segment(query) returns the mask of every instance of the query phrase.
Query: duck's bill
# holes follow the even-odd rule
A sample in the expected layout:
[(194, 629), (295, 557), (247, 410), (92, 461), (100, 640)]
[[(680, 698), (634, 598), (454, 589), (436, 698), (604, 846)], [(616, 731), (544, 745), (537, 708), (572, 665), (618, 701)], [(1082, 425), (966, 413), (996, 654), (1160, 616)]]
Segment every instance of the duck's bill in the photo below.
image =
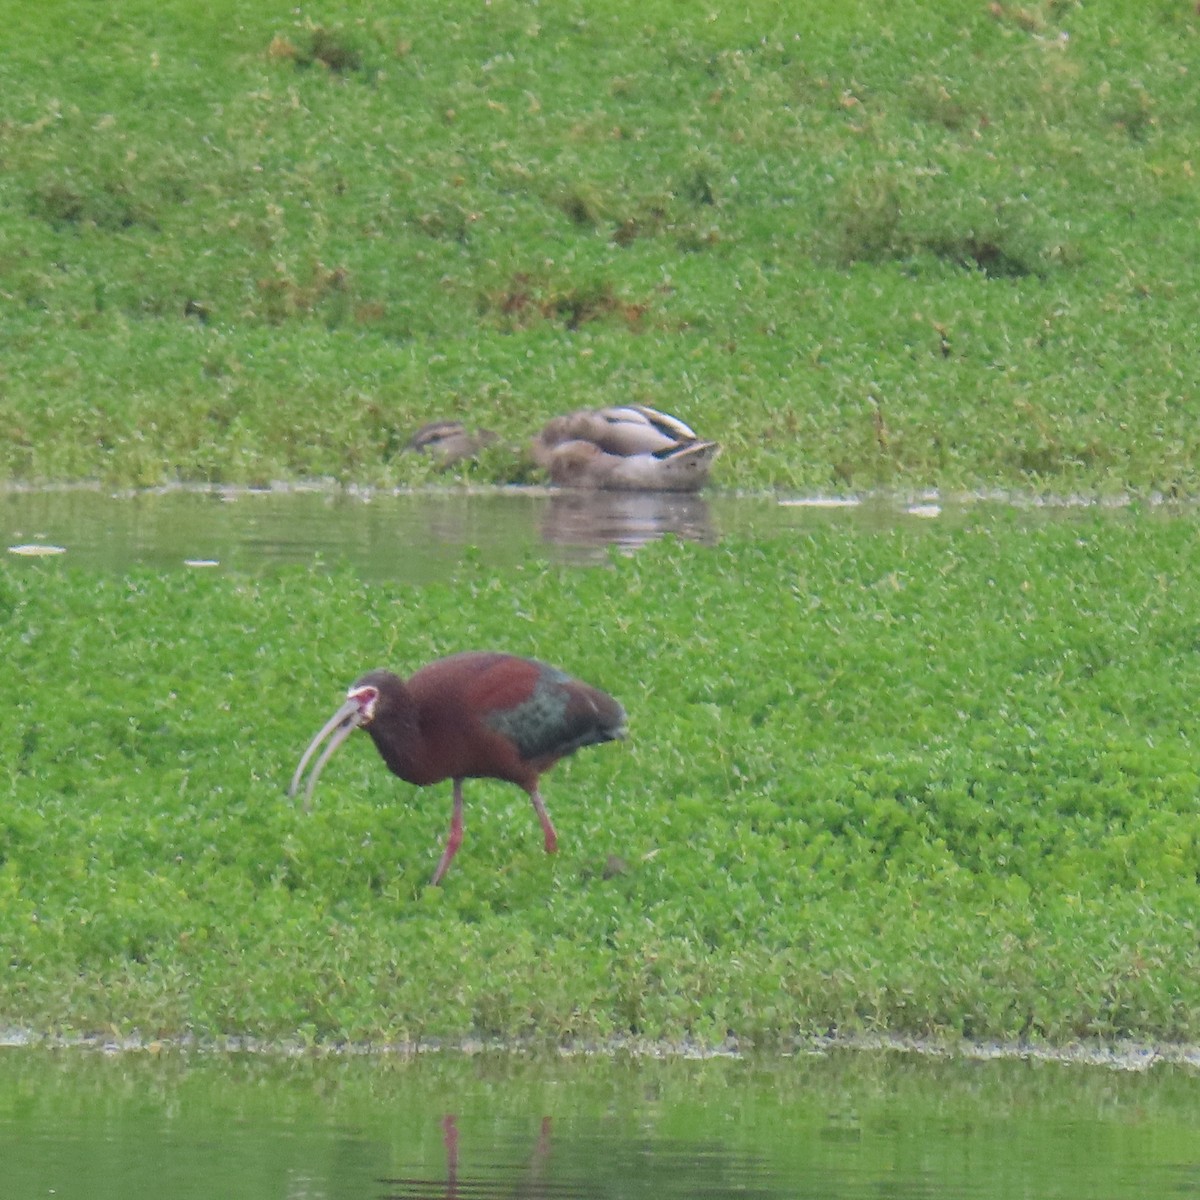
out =
[(325, 741), (329, 739), (314, 765), (305, 789), (304, 802), (305, 812), (310, 808), (313, 791), (325, 765), (336, 750), (360, 724), (361, 708), (357, 701), (347, 700), (327, 722), (311, 741), (305, 751), (292, 778), (288, 793), (289, 797), (295, 797), (303, 779), (306, 768), (313, 756)]

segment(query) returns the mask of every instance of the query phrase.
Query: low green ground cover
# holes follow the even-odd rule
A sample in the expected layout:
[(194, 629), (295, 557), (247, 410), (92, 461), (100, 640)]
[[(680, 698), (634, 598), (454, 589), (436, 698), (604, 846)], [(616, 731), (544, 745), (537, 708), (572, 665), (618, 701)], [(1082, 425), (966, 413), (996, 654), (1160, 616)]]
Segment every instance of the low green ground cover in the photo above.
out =
[[(422, 589), (364, 584), (351, 573), (292, 572), (255, 579), (184, 573), (99, 576), (44, 562), (0, 567), (0, 656), (7, 668), (0, 714), (0, 764), (8, 793), (0, 812), (0, 1021), (56, 1029), (373, 1039), (476, 1035), (567, 1041), (619, 1034), (718, 1041), (730, 1031), (763, 1046), (830, 1029), (978, 1037), (1200, 1039), (1195, 902), (1200, 860), (1196, 815), (1200, 775), (1191, 716), (1200, 681), (1200, 600), (1187, 572), (1195, 522), (1136, 513), (1060, 517), (987, 515), (880, 530), (831, 525), (781, 539), (706, 547), (667, 542), (595, 569), (462, 567), (453, 582)], [(365, 737), (355, 738), (327, 771), (309, 816), (283, 795), (300, 750), (359, 670), (386, 662), (402, 669), (472, 645), (539, 654), (613, 691), (630, 710), (632, 741), (588, 750), (548, 775), (546, 795), (563, 843), (557, 858), (544, 856), (534, 815), (518, 789), (481, 781), (467, 785), (467, 841), (442, 889), (426, 886), (449, 820), (449, 785), (418, 791), (388, 776)]]
[(492, 483), (528, 478), (519, 450), (548, 415), (572, 406), (637, 400), (672, 409), (726, 446), (717, 483), (735, 488), (1030, 487), (1060, 491), (1198, 491), (1194, 258), (1200, 111), (1194, 77), (1200, 18), (1179, 0), (1120, 6), (1060, 0), (783, 6), (757, 1), (726, 10), (644, 2), (296, 5), (130, 0), (115, 7), (68, 0), (22, 8), (5, 23), (0, 131), (0, 479), (248, 482), (318, 475), (381, 485), (424, 480), (431, 468), (400, 452), (412, 430), (433, 417), (459, 417), (506, 439), (467, 473)]

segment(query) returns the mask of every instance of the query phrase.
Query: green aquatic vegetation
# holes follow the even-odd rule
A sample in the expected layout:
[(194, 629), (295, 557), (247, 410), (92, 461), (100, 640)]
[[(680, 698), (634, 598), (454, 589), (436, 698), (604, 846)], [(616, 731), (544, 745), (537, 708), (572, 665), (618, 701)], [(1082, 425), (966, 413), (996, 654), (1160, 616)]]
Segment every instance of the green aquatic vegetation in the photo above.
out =
[[(596, 569), (460, 567), (451, 583), (422, 588), (366, 584), (351, 573), (293, 572), (253, 579), (202, 573), (95, 576), (59, 563), (7, 563), (0, 574), (0, 648), (10, 680), (0, 710), (0, 765), (9, 787), (0, 818), (0, 1021), (45, 1029), (305, 1035), (318, 1040), (490, 1036), (562, 1042), (619, 1035), (774, 1045), (833, 1029), (976, 1038), (1198, 1040), (1194, 894), (1200, 866), (1195, 820), (1200, 774), (1190, 719), (1200, 674), (1197, 598), (1186, 570), (1194, 523), (1153, 514), (981, 515), (881, 529), (831, 524), (783, 538), (701, 547), (668, 541)], [(467, 787), (467, 842), (443, 888), (427, 886), (449, 818), (449, 784), (419, 791), (389, 777), (366, 738), (354, 738), (329, 769), (309, 815), (285, 799), (287, 781), (312, 731), (360, 670), (387, 663), (403, 671), (454, 649), (494, 646), (554, 661), (616, 694), (630, 711), (631, 740), (562, 762), (544, 782), (562, 845), (551, 859), (520, 790), (481, 780)]]
[(254, 6), (127, 3), (113, 15), (70, 0), (24, 13), (6, 28), (0, 193), (0, 480), (250, 481), (319, 476), (382, 486), (424, 481), (430, 466), (401, 450), (417, 426), (440, 417), (498, 431), (502, 445), (457, 476), (496, 483), (528, 478), (521, 450), (546, 417), (567, 407), (633, 401), (661, 405), (726, 445), (715, 483), (731, 488), (1014, 487), (1060, 491), (1196, 493), (1196, 328), (1190, 276), (1199, 114), (1190, 77), (1199, 26), (1187, 7), (1163, 0), (1119, 13), (1083, 5), (896, 4), (804, 13), (757, 1), (725, 14), (608, 0), (530, 9), (511, 4), (361, 5), (317, 14), (274, 0)]

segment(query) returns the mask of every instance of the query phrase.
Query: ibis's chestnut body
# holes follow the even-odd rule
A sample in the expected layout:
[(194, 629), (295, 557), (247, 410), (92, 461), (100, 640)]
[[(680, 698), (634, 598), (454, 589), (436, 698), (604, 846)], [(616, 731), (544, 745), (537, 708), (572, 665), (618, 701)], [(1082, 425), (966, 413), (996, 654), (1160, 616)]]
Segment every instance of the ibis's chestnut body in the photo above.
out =
[(454, 809), (449, 840), (432, 882), (441, 881), (462, 840), (462, 781), (466, 778), (492, 778), (512, 782), (527, 791), (542, 823), (547, 853), (557, 849), (557, 837), (539, 792), (539, 776), (561, 758), (582, 747), (625, 736), (625, 712), (609, 695), (542, 662), (500, 653), (468, 652), (437, 660), (405, 680), (385, 669), (368, 672), (351, 685), (345, 702), (307, 747), (291, 783), (291, 795), (297, 792), (309, 760), (326, 738), (330, 739), (314, 766), (306, 791), (306, 805), (327, 759), (355, 728), (365, 728), (391, 771), (406, 781), (422, 787), (448, 779), (454, 780)]

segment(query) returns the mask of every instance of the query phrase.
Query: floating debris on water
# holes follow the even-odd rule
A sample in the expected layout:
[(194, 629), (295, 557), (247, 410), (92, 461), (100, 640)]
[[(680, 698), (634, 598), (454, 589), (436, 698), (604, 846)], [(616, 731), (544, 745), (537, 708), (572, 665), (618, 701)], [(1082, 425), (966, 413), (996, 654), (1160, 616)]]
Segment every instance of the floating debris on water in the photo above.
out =
[(219, 560), (213, 559), (198, 559), (190, 558), (184, 560), (184, 566), (200, 568), (210, 568), (220, 566)]
[(30, 543), (8, 546), (8, 553), (16, 555), (30, 557), (52, 556), (66, 553), (66, 547), (42, 543)]

